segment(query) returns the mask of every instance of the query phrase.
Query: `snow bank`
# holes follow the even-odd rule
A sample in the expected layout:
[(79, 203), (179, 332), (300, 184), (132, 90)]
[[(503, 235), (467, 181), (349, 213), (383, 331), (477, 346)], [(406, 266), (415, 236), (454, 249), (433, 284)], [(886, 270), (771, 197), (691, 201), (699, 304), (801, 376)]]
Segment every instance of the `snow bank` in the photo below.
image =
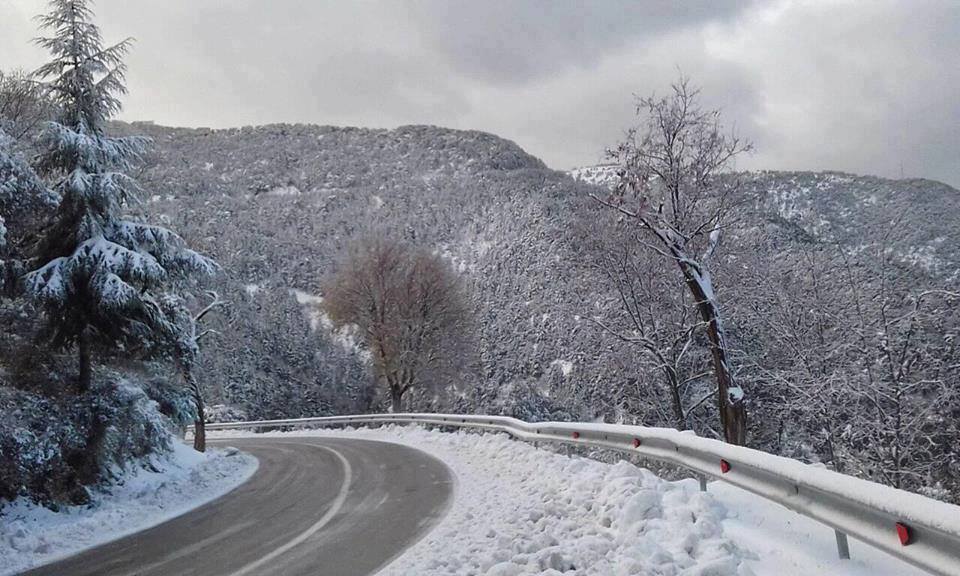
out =
[(835, 535), (831, 529), (808, 517), (794, 513), (774, 503), (755, 496), (741, 489), (722, 482), (712, 482), (708, 488), (714, 498), (722, 502), (729, 512), (723, 523), (724, 531), (744, 549), (749, 550), (754, 557), (750, 565), (757, 575), (774, 574), (781, 576), (837, 575), (850, 576), (928, 576), (925, 572), (853, 538), (849, 539), (851, 560), (840, 560), (837, 553)]
[[(811, 574), (855, 576), (920, 576), (925, 573), (866, 545), (850, 539), (852, 560), (839, 561), (832, 529), (778, 505), (721, 482), (712, 482), (707, 493), (700, 492), (697, 480), (667, 481), (624, 461), (611, 465), (584, 458), (563, 456), (502, 435), (463, 432), (443, 433), (415, 427), (390, 426), (377, 429), (313, 430), (258, 435), (297, 435), (347, 437), (395, 442), (421, 449), (439, 458), (453, 470), (458, 480), (450, 511), (432, 531), (380, 572), (378, 576), (439, 575), (513, 576), (523, 575), (696, 576), (807, 576)], [(250, 435), (244, 432), (208, 432), (212, 436)]]
[(646, 471), (624, 462), (611, 466), (580, 458), (572, 458), (543, 451), (502, 438), (467, 434), (434, 435), (428, 442), (416, 437), (411, 443), (443, 458), (459, 477), (454, 506), (442, 524), (385, 570), (382, 575), (435, 574), (483, 574), (487, 575), (556, 574), (576, 569), (576, 575), (613, 575), (698, 573), (736, 576), (742, 559), (733, 543), (722, 534), (723, 510), (707, 496), (690, 487), (666, 482)]
[(91, 505), (64, 507), (58, 512), (36, 505), (23, 498), (17, 500), (0, 509), (0, 576), (6, 576), (71, 555), (80, 551), (153, 526), (189, 511), (227, 493), (247, 480), (257, 469), (258, 463), (254, 457), (231, 449), (210, 449), (204, 454), (199, 453), (175, 440), (172, 454), (156, 462), (157, 473), (142, 469), (132, 470), (107, 489), (93, 494)]
[(668, 482), (625, 461), (612, 466), (591, 460), (552, 453), (501, 435), (433, 432), (414, 427), (388, 427), (376, 430), (305, 431), (288, 434), (350, 437), (391, 441), (419, 448), (441, 459), (456, 473), (457, 483), (451, 509), (439, 525), (387, 567), (377, 576), (442, 575), (475, 575), (496, 576), (577, 574), (613, 576), (644, 575), (678, 576), (682, 575), (743, 576), (753, 574), (744, 565), (744, 556), (722, 530), (725, 511), (710, 495), (699, 492), (697, 482)]

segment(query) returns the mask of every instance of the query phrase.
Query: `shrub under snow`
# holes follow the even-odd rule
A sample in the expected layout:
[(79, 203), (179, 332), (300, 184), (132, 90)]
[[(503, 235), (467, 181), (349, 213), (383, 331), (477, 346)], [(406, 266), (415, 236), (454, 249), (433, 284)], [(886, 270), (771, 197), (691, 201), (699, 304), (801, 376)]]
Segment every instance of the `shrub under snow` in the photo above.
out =
[(165, 455), (154, 458), (150, 470), (140, 468), (128, 469), (109, 489), (93, 492), (90, 503), (83, 506), (68, 506), (56, 512), (35, 504), (24, 498), (17, 500), (0, 511), (0, 576), (7, 576), (151, 526), (184, 513), (228, 492), (249, 478), (257, 468), (256, 458), (232, 449), (215, 449), (201, 454), (175, 440), (173, 449)]
[[(166, 451), (171, 447), (170, 420), (161, 413), (161, 406), (137, 384), (117, 374), (95, 382), (88, 392), (79, 396), (49, 397), (22, 390), (0, 386), (0, 503), (21, 496), (52, 506), (65, 502), (84, 503), (89, 499), (88, 485), (117, 477), (130, 467), (151, 466), (151, 457)], [(150, 391), (170, 390), (154, 384)]]

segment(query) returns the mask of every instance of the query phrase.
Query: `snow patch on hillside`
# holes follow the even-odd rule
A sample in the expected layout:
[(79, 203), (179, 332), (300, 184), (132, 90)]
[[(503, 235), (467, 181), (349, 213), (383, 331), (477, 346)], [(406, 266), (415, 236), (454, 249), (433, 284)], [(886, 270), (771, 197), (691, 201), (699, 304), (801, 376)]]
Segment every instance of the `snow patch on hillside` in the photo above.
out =
[(267, 192), (267, 195), (272, 196), (298, 196), (302, 194), (299, 188), (293, 185), (289, 185), (285, 186), (278, 186), (271, 189)]
[(321, 308), (323, 297), (313, 295), (296, 289), (292, 289), (291, 293), (299, 304), (305, 307), (305, 311), (311, 330), (316, 331), (322, 324), (322, 320), (326, 317)]
[(572, 371), (574, 366), (573, 362), (566, 360), (560, 359), (556, 359), (551, 362), (551, 366), (557, 367), (565, 377), (569, 376)]
[(355, 354), (364, 362), (369, 362), (372, 356), (369, 351), (362, 346), (359, 334), (359, 327), (354, 324), (346, 325), (336, 329), (333, 322), (322, 308), (323, 297), (294, 289), (290, 290), (298, 303), (304, 307), (311, 330), (316, 331), (321, 328), (329, 335), (331, 341), (348, 351)]
[(575, 180), (610, 189), (614, 188), (618, 180), (617, 172), (617, 165), (602, 164), (600, 165), (580, 167), (569, 171), (568, 174)]
[(461, 257), (458, 253), (454, 251), (454, 248), (447, 244), (443, 244), (439, 248), (434, 250), (432, 254), (448, 261), (453, 269), (458, 273), (462, 274), (469, 271), (474, 272), (476, 267), (470, 263), (467, 259)]
[(67, 506), (56, 512), (21, 498), (0, 509), (0, 576), (7, 576), (72, 555), (81, 551), (151, 527), (183, 514), (228, 493), (251, 477), (258, 467), (256, 458), (233, 449), (210, 449), (205, 453), (199, 453), (175, 439), (172, 453), (154, 462), (155, 472), (140, 468), (129, 470), (114, 484), (92, 495), (91, 505), (83, 506)]

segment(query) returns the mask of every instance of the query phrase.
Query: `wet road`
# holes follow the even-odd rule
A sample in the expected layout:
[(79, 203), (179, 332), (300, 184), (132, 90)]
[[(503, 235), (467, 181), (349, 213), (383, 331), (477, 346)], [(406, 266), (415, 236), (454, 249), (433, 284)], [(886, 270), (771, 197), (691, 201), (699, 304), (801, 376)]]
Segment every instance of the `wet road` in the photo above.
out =
[(225, 496), (191, 512), (150, 529), (25, 573), (32, 576), (247, 576), (360, 576), (374, 573), (425, 534), (443, 516), (452, 494), (453, 474), (441, 461), (412, 448), (381, 442), (348, 439), (304, 438), (223, 439), (215, 444), (235, 446), (256, 456), (261, 464), (251, 479)]

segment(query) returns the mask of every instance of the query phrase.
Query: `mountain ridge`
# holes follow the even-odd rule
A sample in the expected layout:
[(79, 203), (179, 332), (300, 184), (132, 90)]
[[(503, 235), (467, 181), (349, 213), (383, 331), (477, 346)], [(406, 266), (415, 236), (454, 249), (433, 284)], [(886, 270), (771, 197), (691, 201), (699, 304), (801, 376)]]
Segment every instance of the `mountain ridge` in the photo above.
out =
[[(371, 410), (377, 403), (362, 360), (317, 327), (317, 311), (297, 301), (296, 292), (322, 298), (322, 282), (335, 268), (338, 255), (354, 239), (381, 227), (445, 255), (464, 275), (474, 295), (481, 363), (474, 381), (439, 395), (425, 391), (412, 397), (417, 409), (473, 409), (532, 418), (595, 417), (644, 419), (644, 408), (611, 409), (634, 379), (633, 352), (604, 337), (588, 319), (615, 304), (592, 250), (596, 239), (617, 226), (615, 217), (588, 196), (602, 189), (548, 167), (512, 142), (481, 132), (418, 126), (390, 130), (289, 125), (216, 130), (171, 128), (140, 124), (119, 126), (121, 132), (146, 132), (155, 144), (139, 177), (150, 198), (146, 209), (185, 236), (191, 244), (220, 261), (227, 273), (220, 286), (235, 304), (224, 321), (244, 337), (223, 337), (211, 347), (224, 349), (223, 360), (206, 359), (205, 374), (215, 400), (243, 405), (257, 417), (314, 415), (337, 410)], [(952, 276), (960, 266), (960, 256), (951, 247), (960, 243), (946, 214), (960, 214), (960, 194), (946, 185), (834, 173), (768, 172), (741, 174), (748, 203), (743, 229), (732, 231), (726, 247), (730, 261), (751, 254), (756, 233), (773, 226), (782, 250), (831, 238), (848, 248), (891, 239), (886, 223), (894, 212), (907, 224), (893, 230), (895, 245), (906, 263), (902, 283), (912, 285)], [(285, 381), (296, 381), (309, 395), (291, 414), (281, 390)], [(732, 270), (719, 278), (721, 297), (740, 280)], [(873, 195), (878, 199), (861, 214), (852, 202)], [(927, 202), (911, 208), (913, 197), (925, 197)]]

